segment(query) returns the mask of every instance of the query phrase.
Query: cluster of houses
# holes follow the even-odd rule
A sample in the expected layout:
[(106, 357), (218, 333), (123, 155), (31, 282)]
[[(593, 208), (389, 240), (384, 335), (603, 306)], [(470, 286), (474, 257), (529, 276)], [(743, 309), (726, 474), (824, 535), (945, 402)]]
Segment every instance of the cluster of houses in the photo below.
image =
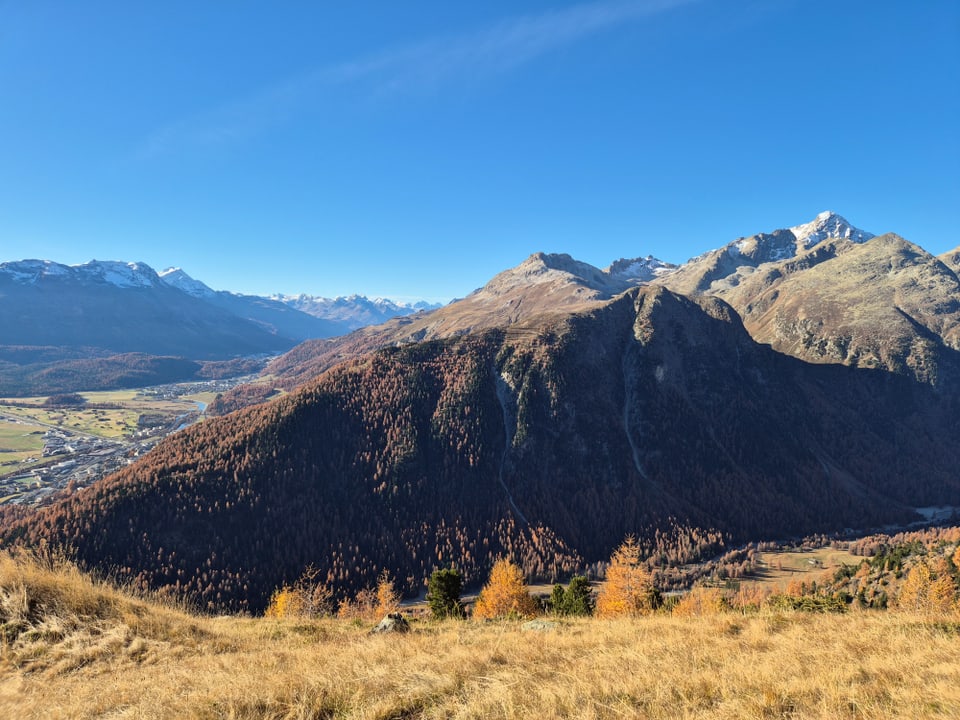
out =
[[(131, 462), (152, 447), (160, 439), (141, 432), (135, 442), (110, 440), (69, 434), (58, 430), (49, 430), (43, 435), (44, 443), (42, 458), (54, 459), (63, 456), (58, 462), (48, 462), (24, 472), (0, 479), (0, 498), (5, 498), (12, 504), (41, 504), (58, 490), (83, 487)], [(38, 458), (26, 458), (26, 463), (35, 462)]]

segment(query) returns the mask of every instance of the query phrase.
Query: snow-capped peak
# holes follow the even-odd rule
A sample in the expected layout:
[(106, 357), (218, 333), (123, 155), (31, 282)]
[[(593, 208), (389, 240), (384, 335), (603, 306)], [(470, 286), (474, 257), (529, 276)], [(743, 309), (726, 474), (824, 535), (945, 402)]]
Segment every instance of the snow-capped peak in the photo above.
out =
[(29, 284), (34, 283), (42, 277), (62, 276), (70, 273), (70, 268), (64, 265), (47, 260), (25, 259), (25, 260), (0, 263), (0, 274), (5, 274), (18, 283)]
[(846, 219), (831, 211), (824, 211), (817, 215), (813, 221), (804, 224), (789, 228), (796, 238), (798, 247), (808, 248), (826, 239), (834, 239), (845, 238), (857, 243), (862, 243), (872, 239), (875, 235), (852, 226)]
[(153, 269), (143, 263), (128, 263), (113, 261), (99, 261), (93, 260), (87, 263), (69, 266), (45, 260), (28, 259), (0, 264), (0, 272), (23, 284), (33, 284), (45, 279), (54, 277), (82, 282), (86, 281), (103, 282), (122, 288), (155, 286), (159, 282), (159, 278)]
[(380, 310), (405, 314), (409, 311), (414, 311), (422, 309), (437, 309), (442, 304), (423, 301), (406, 302), (383, 297), (377, 297), (371, 298), (361, 294), (354, 294), (343, 296), (329, 297), (315, 296), (302, 293), (297, 295), (281, 294), (272, 294), (269, 298), (295, 307), (306, 306), (329, 308), (376, 308)]
[(179, 267), (172, 267), (166, 269), (159, 273), (159, 277), (164, 283), (180, 290), (192, 296), (200, 298), (213, 296), (215, 293), (211, 288), (200, 281), (194, 279)]
[(159, 282), (159, 277), (151, 267), (141, 262), (98, 261), (92, 260), (87, 263), (71, 266), (83, 276), (97, 279), (120, 288), (143, 287), (153, 287)]
[(328, 298), (302, 294), (298, 295), (273, 295), (272, 299), (278, 300), (301, 311), (319, 318), (342, 323), (351, 330), (367, 325), (378, 324), (397, 316), (412, 314), (421, 310), (435, 309), (440, 306), (424, 302), (409, 303), (396, 301), (386, 298), (371, 299), (363, 295), (340, 296), (335, 298)]

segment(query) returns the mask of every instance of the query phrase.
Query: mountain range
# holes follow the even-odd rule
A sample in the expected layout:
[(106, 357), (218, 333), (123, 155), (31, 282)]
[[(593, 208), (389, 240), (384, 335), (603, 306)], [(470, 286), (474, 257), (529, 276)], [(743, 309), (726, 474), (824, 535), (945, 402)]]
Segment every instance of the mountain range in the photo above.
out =
[(394, 317), (410, 315), (417, 312), (438, 309), (440, 304), (421, 301), (410, 303), (400, 303), (384, 298), (370, 298), (356, 294), (331, 298), (327, 298), (300, 294), (298, 295), (276, 295), (272, 298), (309, 315), (340, 324), (341, 334), (366, 326), (380, 324)]
[(501, 273), (467, 297), (428, 314), (400, 318), (329, 340), (307, 341), (270, 363), (264, 371), (279, 387), (289, 390), (349, 357), (392, 345), (455, 336), (493, 327), (512, 327), (535, 320), (545, 322), (597, 306), (629, 288), (649, 284), (662, 286), (689, 297), (706, 295), (720, 298), (736, 309), (753, 339), (810, 362), (836, 363), (907, 373), (924, 382), (937, 384), (947, 376), (960, 346), (957, 271), (959, 248), (938, 258), (894, 234), (879, 237), (855, 227), (839, 215), (828, 211), (802, 225), (737, 239), (677, 266), (651, 257), (618, 260), (604, 270), (561, 254), (536, 253), (516, 267)]
[(0, 542), (66, 545), (80, 561), (145, 587), (191, 596), (209, 608), (261, 611), (274, 588), (313, 566), (340, 596), (370, 585), (385, 568), (406, 592), (417, 593), (433, 569), (455, 563), (470, 583), (482, 578), (497, 555), (512, 556), (531, 578), (556, 579), (600, 562), (631, 532), (666, 565), (689, 560), (702, 538), (720, 536), (728, 543), (905, 523), (921, 518), (915, 509), (939, 504), (960, 507), (960, 413), (957, 250), (937, 258), (894, 234), (872, 236), (828, 212), (803, 225), (739, 239), (677, 267), (648, 258), (619, 260), (603, 270), (562, 255), (537, 253), (457, 303), (336, 338), (303, 343), (267, 369), (293, 392), (275, 400), (203, 422), (169, 438), (142, 460), (84, 490), (37, 510), (8, 509), (0, 517)]
[[(378, 308), (377, 318), (416, 311), (420, 308), (372, 300), (359, 296), (329, 302), (336, 305), (337, 313), (305, 312), (280, 299), (215, 291), (177, 267), (158, 273), (144, 263), (93, 261), (73, 267), (39, 259), (0, 263), (0, 393), (14, 395), (98, 389), (117, 384), (143, 383), (143, 366), (156, 366), (153, 383), (189, 379), (204, 362), (229, 360), (254, 355), (272, 355), (289, 349), (305, 339), (328, 337), (348, 332), (364, 322), (372, 307)], [(105, 366), (121, 367), (128, 358), (138, 367), (129, 377), (104, 370)], [(188, 363), (156, 360), (173, 357)]]

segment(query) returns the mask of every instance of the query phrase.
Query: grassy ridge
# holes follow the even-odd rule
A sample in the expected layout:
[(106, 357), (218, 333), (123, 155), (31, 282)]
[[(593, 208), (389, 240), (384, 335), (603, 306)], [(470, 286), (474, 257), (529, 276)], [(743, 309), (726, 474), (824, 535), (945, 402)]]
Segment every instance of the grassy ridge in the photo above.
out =
[(687, 618), (659, 616), (623, 621), (574, 620), (544, 632), (523, 631), (518, 623), (416, 622), (410, 635), (370, 636), (366, 626), (334, 620), (286, 621), (236, 617), (200, 617), (179, 609), (133, 597), (104, 584), (95, 583), (68, 565), (2, 555), (0, 559), (0, 717), (291, 718), (561, 718), (761, 718), (766, 717), (829, 718), (956, 717), (960, 712), (960, 664), (956, 660), (958, 639), (956, 618), (923, 618), (893, 613), (854, 612), (843, 615), (813, 615), (793, 612)]

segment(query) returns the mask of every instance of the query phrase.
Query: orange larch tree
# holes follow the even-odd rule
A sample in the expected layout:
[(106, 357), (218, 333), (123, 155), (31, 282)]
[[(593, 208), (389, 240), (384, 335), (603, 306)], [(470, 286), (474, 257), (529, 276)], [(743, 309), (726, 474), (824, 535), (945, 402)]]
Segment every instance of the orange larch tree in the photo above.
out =
[(922, 560), (915, 565), (909, 572), (901, 585), (897, 604), (900, 609), (920, 613), (937, 613), (949, 611), (954, 600), (955, 590), (952, 579), (946, 571), (946, 562), (936, 568), (940, 573), (933, 572), (927, 562)]
[(529, 594), (521, 569), (507, 559), (500, 559), (493, 565), (488, 582), (481, 591), (473, 609), (473, 617), (481, 619), (511, 617), (531, 617), (537, 614), (536, 600)]
[(650, 613), (659, 606), (659, 594), (653, 585), (651, 575), (642, 564), (640, 554), (640, 546), (634, 536), (628, 536), (624, 542), (612, 555), (606, 574), (606, 581), (597, 598), (596, 615), (602, 618), (608, 618), (624, 616), (636, 616)]
[(673, 609), (672, 614), (681, 617), (706, 616), (716, 615), (724, 611), (727, 605), (720, 589), (697, 586), (684, 595)]

